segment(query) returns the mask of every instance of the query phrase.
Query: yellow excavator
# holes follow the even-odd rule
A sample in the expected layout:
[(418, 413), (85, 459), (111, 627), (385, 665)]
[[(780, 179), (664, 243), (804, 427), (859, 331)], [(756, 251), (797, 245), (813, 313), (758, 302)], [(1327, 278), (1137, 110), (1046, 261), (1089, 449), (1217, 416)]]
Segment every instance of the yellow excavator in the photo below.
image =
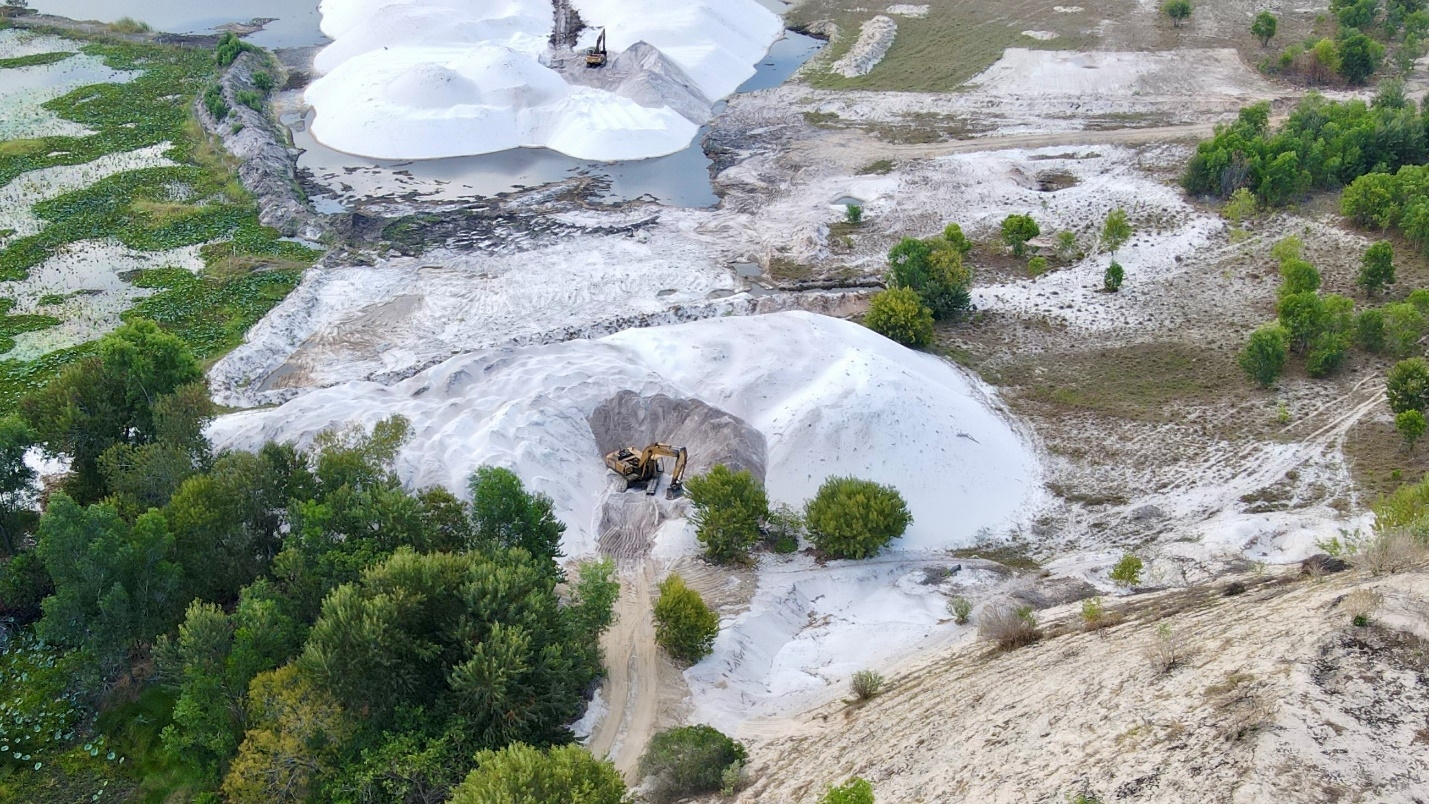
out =
[(667, 499), (673, 499), (681, 494), (683, 487), (683, 477), (687, 462), (687, 450), (683, 447), (678, 447), (656, 442), (640, 450), (630, 447), (619, 449), (605, 456), (605, 465), (625, 479), (628, 489), (644, 484), (647, 495), (655, 495), (662, 472), (659, 457), (674, 457), (675, 461), (666, 495)]
[(588, 50), (586, 56), (586, 66), (589, 68), (599, 68), (605, 66), (607, 62), (606, 35), (605, 29), (602, 28), (597, 41), (596, 45)]

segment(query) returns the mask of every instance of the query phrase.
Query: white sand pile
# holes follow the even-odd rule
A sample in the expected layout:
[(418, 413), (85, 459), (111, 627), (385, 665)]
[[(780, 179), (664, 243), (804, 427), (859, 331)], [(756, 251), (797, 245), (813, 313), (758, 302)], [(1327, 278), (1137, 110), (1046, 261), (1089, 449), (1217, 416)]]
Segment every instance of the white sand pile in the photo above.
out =
[(772, 500), (801, 503), (830, 475), (852, 474), (898, 487), (916, 520), (898, 546), (904, 551), (929, 551), (971, 542), (980, 529), (1006, 526), (1039, 486), (1034, 455), (961, 371), (938, 358), (905, 349), (850, 322), (800, 312), (719, 319), (617, 334), (599, 340), (494, 350), (459, 356), (393, 386), (361, 381), (315, 391), (276, 408), (234, 414), (217, 420), (210, 431), (216, 446), (252, 449), (269, 439), (306, 441), (325, 428), (351, 422), (372, 423), (397, 412), (411, 420), (415, 436), (399, 456), (399, 472), (414, 488), (440, 484), (462, 494), (469, 474), (482, 463), (509, 466), (533, 489), (550, 495), (568, 529), (562, 549), (573, 557), (594, 551), (597, 524), (610, 480), (586, 417), (601, 404), (625, 390), (699, 400), (739, 417), (766, 436), (767, 486)]
[(887, 7), (886, 11), (889, 14), (913, 18), (922, 18), (927, 17), (931, 6), (924, 4), (895, 4)]
[(893, 43), (897, 30), (897, 23), (886, 15), (878, 15), (868, 20), (861, 26), (859, 38), (845, 55), (830, 66), (832, 72), (848, 77), (856, 77), (868, 74), (882, 59)]
[[(584, 71), (578, 52), (549, 53), (553, 24), (552, 5), (542, 0), (510, 0), (479, 4), (454, 0), (322, 0), (323, 31), (336, 41), (319, 55), (315, 65), (324, 75), (307, 89), (307, 98), (317, 111), (312, 135), (333, 149), (376, 158), (430, 158), (487, 153), (519, 147), (547, 147), (582, 159), (613, 160), (644, 158), (676, 152), (687, 146), (705, 119), (689, 119), (690, 104), (653, 102), (647, 91), (572, 85), (552, 65)], [(697, 92), (710, 102), (731, 93), (748, 77), (783, 27), (778, 17), (753, 0), (679, 2), (672, 0), (581, 0), (571, 3), (589, 28), (606, 28), (613, 67), (629, 48), (642, 41), (661, 52), (660, 73), (679, 73), (669, 85)], [(594, 30), (587, 30), (581, 44), (592, 44)]]

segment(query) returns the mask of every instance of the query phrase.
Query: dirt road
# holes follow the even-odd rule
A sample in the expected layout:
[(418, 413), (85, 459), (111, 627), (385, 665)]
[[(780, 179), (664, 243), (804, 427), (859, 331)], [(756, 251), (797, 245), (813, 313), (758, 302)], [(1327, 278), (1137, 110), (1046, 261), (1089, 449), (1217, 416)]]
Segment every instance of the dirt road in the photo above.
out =
[(652, 617), (651, 589), (655, 570), (647, 559), (638, 564), (622, 568), (622, 592), (615, 606), (615, 622), (605, 635), (602, 644), (608, 671), (601, 693), (611, 708), (593, 733), (588, 747), (594, 756), (610, 758), (621, 772), (632, 781), (640, 755), (654, 730), (658, 699), (658, 656)]

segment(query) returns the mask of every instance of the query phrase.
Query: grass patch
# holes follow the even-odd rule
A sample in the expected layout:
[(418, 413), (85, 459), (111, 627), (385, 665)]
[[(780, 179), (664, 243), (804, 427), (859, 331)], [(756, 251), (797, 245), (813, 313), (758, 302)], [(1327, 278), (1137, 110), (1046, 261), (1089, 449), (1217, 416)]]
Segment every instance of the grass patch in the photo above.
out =
[(1041, 568), (1040, 563), (1029, 554), (1024, 545), (1009, 543), (1003, 544), (982, 545), (950, 551), (951, 555), (956, 558), (977, 559), (992, 561), (1013, 569), (1026, 570), (1037, 570)]
[(779, 282), (796, 282), (806, 280), (812, 277), (813, 272), (810, 266), (806, 265), (785, 257), (773, 257), (770, 261), (767, 272), (768, 276)]
[(142, 300), (123, 316), (127, 319), (137, 317), (152, 320), (187, 341), (201, 359), (216, 358), (239, 344), (245, 332), (298, 285), (303, 269), (271, 270), (253, 270), (236, 275), (224, 276), (207, 270), (199, 277), (183, 269), (165, 268), (143, 271), (135, 281), (136, 286), (157, 289), (157, 293)]
[(10, 69), (54, 64), (65, 60), (76, 54), (72, 52), (47, 52), (18, 57), (0, 59), (0, 69)]
[(125, 16), (108, 25), (109, 30), (118, 34), (130, 35), (148, 33), (152, 32), (152, 27), (147, 23)]
[(1177, 415), (1166, 406), (1179, 401), (1205, 400), (1244, 391), (1245, 381), (1230, 354), (1174, 342), (1161, 342), (1103, 349), (1087, 353), (1039, 355), (995, 371), (996, 384), (1013, 387), (1021, 398), (1055, 405), (1092, 410), (1138, 420), (1161, 421)]
[(885, 175), (891, 172), (895, 168), (895, 163), (890, 159), (880, 159), (869, 163), (861, 167), (855, 171), (855, 175)]
[(0, 316), (0, 356), (12, 350), (15, 345), (14, 336), (24, 333), (46, 329), (57, 325), (61, 322), (54, 317), (43, 315), (12, 315), (4, 314)]

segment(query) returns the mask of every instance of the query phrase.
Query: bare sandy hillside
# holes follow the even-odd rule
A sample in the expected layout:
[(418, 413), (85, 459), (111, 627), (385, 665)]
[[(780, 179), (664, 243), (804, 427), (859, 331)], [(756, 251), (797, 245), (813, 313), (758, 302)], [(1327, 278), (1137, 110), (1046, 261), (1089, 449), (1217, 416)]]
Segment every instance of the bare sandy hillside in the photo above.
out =
[[(735, 799), (742, 802), (814, 802), (828, 785), (858, 774), (873, 783), (879, 802), (1063, 802), (1085, 793), (1099, 801), (1231, 802), (1425, 801), (1429, 793), (1429, 574), (1423, 571), (1376, 578), (1355, 571), (1317, 580), (1295, 574), (1245, 576), (1187, 590), (1124, 599), (1114, 606), (1122, 620), (1113, 627), (1085, 633), (1071, 608), (1044, 611), (1045, 639), (1031, 646), (999, 654), (981, 642), (926, 653), (876, 698), (860, 706), (839, 700), (792, 718), (748, 722), (742, 735), (750, 746), (752, 784)], [(1353, 610), (1367, 593), (1381, 600), (1367, 627), (1352, 627)], [(1170, 671), (1157, 671), (1147, 653), (1162, 643), (1172, 646), (1178, 655)]]

